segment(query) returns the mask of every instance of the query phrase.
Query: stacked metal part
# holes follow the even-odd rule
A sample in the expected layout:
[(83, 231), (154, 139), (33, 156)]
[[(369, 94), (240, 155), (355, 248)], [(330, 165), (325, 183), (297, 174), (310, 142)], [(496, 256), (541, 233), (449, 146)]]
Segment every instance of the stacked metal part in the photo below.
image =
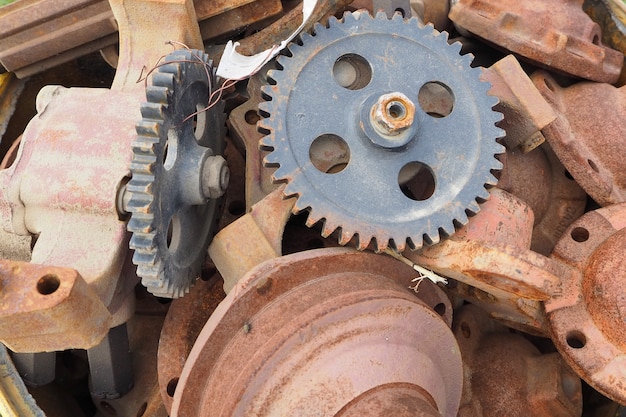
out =
[[(211, 5), (192, 0), (158, 1), (60, 2), (24, 0), (0, 8), (0, 62), (8, 73), (0, 75), (0, 161), (0, 340), (11, 352), (1, 354), (0, 413), (4, 416), (335, 416), (616, 416), (626, 404), (626, 302), (622, 294), (626, 283), (626, 217), (624, 57), (626, 9), (620, 0), (549, 0), (525, 2), (494, 0), (394, 0), (302, 2), (229, 1)], [(302, 33), (275, 58), (262, 60), (248, 76), (217, 77), (213, 66), (234, 57), (223, 54), (226, 39), (238, 39), (237, 51), (261, 58), (298, 30)], [(92, 52), (89, 62), (101, 62), (104, 75), (78, 68), (84, 80), (67, 75), (79, 56)]]

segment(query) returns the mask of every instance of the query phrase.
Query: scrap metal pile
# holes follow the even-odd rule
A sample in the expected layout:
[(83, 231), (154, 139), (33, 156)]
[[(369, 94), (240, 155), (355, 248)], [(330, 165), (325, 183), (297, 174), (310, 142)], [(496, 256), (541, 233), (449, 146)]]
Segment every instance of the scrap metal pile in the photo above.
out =
[(569, 416), (612, 417), (626, 415), (626, 222), (626, 3), (622, 0), (215, 0), (19, 0), (0, 8), (0, 416), (154, 417), (237, 416)]

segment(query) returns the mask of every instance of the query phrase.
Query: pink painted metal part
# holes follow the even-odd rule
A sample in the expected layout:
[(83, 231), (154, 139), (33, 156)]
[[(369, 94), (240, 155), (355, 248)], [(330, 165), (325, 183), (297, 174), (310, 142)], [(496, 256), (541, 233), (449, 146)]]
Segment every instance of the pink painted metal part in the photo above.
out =
[(478, 307), (471, 305), (466, 305), (456, 310), (455, 323), (453, 329), (461, 350), (464, 366), (464, 382), (463, 395), (458, 417), (504, 416), (508, 415), (534, 417), (580, 417), (583, 405), (580, 379), (565, 363), (558, 353), (543, 354), (529, 341), (522, 336), (497, 323)]
[(216, 416), (325, 415), (356, 416), (367, 404), (374, 408), (366, 415), (386, 415), (399, 410), (396, 399), (405, 398), (409, 409), (417, 410), (425, 416), (455, 416), (460, 398), (462, 372), (459, 352), (451, 332), (439, 315), (406, 288), (415, 274), (412, 269), (391, 257), (338, 248), (330, 248), (288, 255), (263, 263), (248, 273), (220, 304), (203, 329), (190, 354), (175, 392), (171, 416)]
[(601, 28), (582, 11), (583, 0), (539, 0), (529, 1), (507, 0), (459, 0), (453, 4), (449, 16), (455, 25), (489, 42), (519, 55), (539, 65), (570, 75), (595, 81), (612, 83), (618, 80), (623, 63), (623, 54), (601, 44)]
[(570, 266), (574, 271), (563, 276), (561, 288), (545, 305), (555, 345), (573, 369), (594, 388), (616, 401), (626, 405), (626, 284), (624, 273), (626, 266), (624, 255), (626, 251), (626, 204), (619, 204), (588, 213), (572, 224), (554, 250), (552, 258)]
[(540, 71), (533, 74), (532, 78), (538, 89), (558, 114), (557, 120), (542, 130), (544, 135), (569, 173), (596, 202), (603, 206), (626, 201), (626, 173), (623, 168), (626, 154), (626, 87), (617, 88), (608, 84), (581, 82), (563, 89), (550, 74)]

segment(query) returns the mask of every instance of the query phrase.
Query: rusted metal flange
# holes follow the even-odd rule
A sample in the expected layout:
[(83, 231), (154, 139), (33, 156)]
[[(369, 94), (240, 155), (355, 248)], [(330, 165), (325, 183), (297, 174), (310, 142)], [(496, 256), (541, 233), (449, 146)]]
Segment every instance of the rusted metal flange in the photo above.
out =
[(626, 282), (626, 259), (624, 255), (626, 248), (626, 204), (620, 204), (590, 212), (572, 224), (555, 248), (552, 257), (573, 267), (576, 271), (563, 278), (560, 292), (555, 294), (545, 305), (555, 345), (575, 371), (596, 389), (613, 400), (626, 404)]
[(454, 2), (449, 15), (450, 19), (459, 27), (485, 40), (522, 56), (542, 66), (551, 68), (563, 73), (595, 81), (612, 83), (618, 80), (623, 62), (623, 54), (607, 47), (602, 44), (600, 27), (587, 16), (581, 8), (583, 0), (549, 0), (529, 1), (507, 0), (459, 0)]
[(543, 354), (525, 338), (492, 320), (484, 310), (472, 305), (466, 305), (456, 311), (453, 329), (463, 356), (465, 379), (462, 401), (458, 416), (465, 417), (500, 416), (509, 415), (536, 417), (579, 417), (582, 412), (582, 396), (580, 379), (565, 363), (558, 353)]
[(433, 309), (405, 288), (416, 275), (412, 269), (390, 257), (337, 248), (330, 248), (288, 255), (263, 263), (244, 277), (219, 306), (206, 324), (189, 356), (174, 396), (172, 416), (239, 416), (300, 415), (351, 416), (361, 412), (361, 401), (369, 406), (367, 415), (387, 415), (398, 410), (397, 398), (405, 398), (410, 405), (409, 409), (430, 416), (456, 416), (460, 398), (462, 373), (459, 350), (447, 325), (435, 311), (447, 313), (450, 306), (447, 301)]
[(609, 84), (582, 82), (566, 88), (560, 87), (553, 77), (544, 71), (538, 71), (531, 76), (538, 89), (558, 114), (556, 121), (544, 128), (542, 132), (569, 173), (596, 202), (603, 206), (626, 201), (626, 172), (623, 164), (626, 159), (626, 95), (626, 87), (617, 88)]

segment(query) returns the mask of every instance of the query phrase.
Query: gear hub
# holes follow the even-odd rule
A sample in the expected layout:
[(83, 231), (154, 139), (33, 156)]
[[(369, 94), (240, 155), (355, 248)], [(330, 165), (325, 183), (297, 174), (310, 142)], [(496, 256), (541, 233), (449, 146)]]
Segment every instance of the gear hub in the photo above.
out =
[(481, 69), (470, 68), (471, 56), (459, 56), (460, 44), (447, 45), (447, 34), (438, 32), (429, 26), (421, 27), (416, 19), (404, 20), (399, 15), (390, 20), (382, 13), (374, 17), (358, 12), (345, 15), (342, 22), (331, 18), (328, 29), (317, 24), (314, 35), (302, 34), (302, 44), (289, 45), (290, 55), (277, 58), (280, 69), (268, 72), (269, 84), (262, 89), (269, 101), (259, 104), (260, 111), (265, 117), (258, 126), (267, 135), (260, 141), (262, 149), (272, 152), (265, 157), (265, 165), (277, 168), (273, 176), (275, 182), (288, 182), (284, 194), (298, 197), (294, 211), (309, 210), (307, 225), (323, 221), (322, 235), (327, 236), (339, 229), (339, 242), (347, 245), (353, 238), (359, 250), (370, 246), (377, 250), (415, 248), (436, 242), (455, 232), (455, 227), (466, 223), (469, 215), (479, 210), (478, 203), (488, 198), (487, 187), (497, 184), (492, 172), (502, 167), (494, 156), (505, 151), (496, 140), (503, 132), (494, 125), (502, 116), (492, 109), (498, 99), (486, 95), (490, 85), (480, 80)]

